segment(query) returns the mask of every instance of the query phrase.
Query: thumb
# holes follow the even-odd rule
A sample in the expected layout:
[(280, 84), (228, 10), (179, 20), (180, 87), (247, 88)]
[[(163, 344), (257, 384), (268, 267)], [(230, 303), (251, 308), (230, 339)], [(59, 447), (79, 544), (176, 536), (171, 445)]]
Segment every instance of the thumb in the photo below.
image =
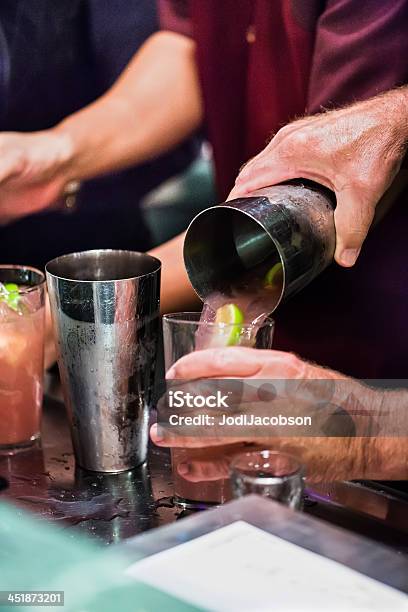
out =
[(357, 194), (353, 188), (344, 188), (340, 192), (336, 192), (337, 202), (337, 206), (334, 214), (334, 218), (336, 234), (336, 242), (335, 259), (337, 263), (345, 267), (352, 267), (355, 263), (358, 257), (363, 243), (369, 230), (374, 216), (375, 208), (361, 193)]

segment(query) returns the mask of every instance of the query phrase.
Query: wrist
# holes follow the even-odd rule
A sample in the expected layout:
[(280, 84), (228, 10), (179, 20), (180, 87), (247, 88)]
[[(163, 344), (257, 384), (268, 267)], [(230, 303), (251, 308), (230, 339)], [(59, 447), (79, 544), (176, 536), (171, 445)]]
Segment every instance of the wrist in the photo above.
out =
[(397, 123), (397, 131), (399, 135), (404, 141), (406, 151), (408, 143), (408, 111), (407, 113), (408, 105), (408, 86), (405, 86), (396, 90), (395, 89), (395, 94), (396, 106), (395, 111)]
[(341, 378), (340, 376), (334, 382), (332, 403), (347, 413), (354, 423), (355, 437), (376, 435), (379, 431), (382, 425), (383, 403), (383, 391), (372, 388), (356, 380), (347, 377)]
[(392, 135), (392, 144), (394, 149), (399, 151), (400, 155), (406, 152), (408, 144), (408, 86), (404, 86), (389, 91), (379, 96), (383, 103), (379, 109), (379, 123), (383, 125), (385, 129), (388, 129)]
[(62, 122), (50, 130), (54, 142), (56, 147), (56, 153), (54, 157), (54, 174), (60, 178), (65, 183), (67, 183), (75, 178), (74, 175), (75, 150), (74, 143), (70, 130)]

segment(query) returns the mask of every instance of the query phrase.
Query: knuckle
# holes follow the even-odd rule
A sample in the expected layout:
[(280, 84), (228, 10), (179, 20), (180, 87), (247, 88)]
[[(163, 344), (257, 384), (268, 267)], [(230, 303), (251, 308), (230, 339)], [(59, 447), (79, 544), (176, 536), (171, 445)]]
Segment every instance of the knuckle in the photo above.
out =
[(260, 154), (251, 160), (245, 167), (243, 171), (243, 175), (247, 178), (255, 173), (263, 170), (267, 167), (268, 163), (268, 159), (266, 155), (265, 155), (266, 151)]
[(310, 137), (308, 131), (301, 129), (297, 129), (291, 133), (291, 134), (288, 138), (292, 146), (297, 148), (301, 147), (305, 147), (309, 145), (310, 141)]
[(305, 374), (306, 370), (306, 366), (305, 362), (301, 359), (294, 353), (288, 353), (286, 359), (286, 363), (290, 372), (293, 377), (299, 378), (303, 378)]
[(278, 131), (274, 136), (271, 142), (271, 143), (276, 142), (274, 143), (278, 143), (290, 136), (294, 129), (294, 124), (286, 124), (286, 125), (279, 129)]
[(277, 142), (277, 148), (276, 152), (279, 158), (288, 162), (296, 161), (303, 158), (305, 149), (309, 150), (311, 146), (310, 136), (303, 130), (299, 129), (288, 133), (287, 133), (286, 137)]
[(286, 138), (287, 134), (287, 126), (283, 126), (279, 131), (274, 134), (269, 144), (268, 143), (268, 147), (272, 147), (277, 146)]

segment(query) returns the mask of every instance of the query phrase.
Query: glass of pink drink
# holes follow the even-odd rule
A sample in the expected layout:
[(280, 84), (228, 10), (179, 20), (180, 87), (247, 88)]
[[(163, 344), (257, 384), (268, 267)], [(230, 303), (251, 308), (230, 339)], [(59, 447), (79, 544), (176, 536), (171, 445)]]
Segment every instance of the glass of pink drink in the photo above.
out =
[(42, 272), (31, 267), (1, 265), (0, 271), (0, 454), (11, 454), (32, 447), (39, 439), (43, 390), (45, 278)]
[[(233, 324), (219, 324), (214, 321), (215, 310), (227, 300), (221, 296), (214, 295), (211, 305), (208, 301), (201, 313), (174, 313), (163, 316), (163, 331), (165, 362), (166, 371), (183, 356), (194, 351), (209, 348), (224, 348), (228, 346), (243, 346), (261, 349), (268, 349), (272, 347), (274, 322), (259, 310), (252, 312), (241, 298), (240, 305), (244, 310), (247, 323)], [(230, 457), (242, 450), (242, 444), (230, 444), (200, 448), (171, 448), (172, 469), (174, 482), (174, 503), (184, 508), (203, 508), (224, 503), (232, 498), (229, 477), (228, 463)], [(180, 466), (193, 461), (203, 475), (193, 479), (181, 473)]]

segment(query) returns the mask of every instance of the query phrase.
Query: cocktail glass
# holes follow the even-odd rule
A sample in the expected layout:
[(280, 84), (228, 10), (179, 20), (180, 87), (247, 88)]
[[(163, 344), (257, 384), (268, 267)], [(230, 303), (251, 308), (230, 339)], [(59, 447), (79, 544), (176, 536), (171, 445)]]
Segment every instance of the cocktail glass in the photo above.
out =
[[(234, 339), (234, 345), (265, 349), (271, 348), (273, 339), (274, 323), (272, 319), (266, 317), (257, 324), (228, 324), (203, 321), (200, 313), (185, 312), (165, 315), (163, 319), (163, 330), (165, 362), (166, 371), (181, 357), (196, 350), (200, 350), (209, 346), (213, 347), (232, 346), (227, 344), (229, 339)], [(230, 444), (205, 448), (172, 448), (171, 453), (175, 495), (174, 500), (176, 504), (186, 508), (202, 508), (223, 503), (232, 497), (228, 475), (228, 457), (237, 452), (237, 445)], [(202, 468), (203, 474), (212, 472), (211, 476), (193, 480), (182, 473), (183, 467), (192, 462)]]
[(0, 454), (11, 454), (32, 447), (39, 439), (42, 401), (43, 395), (44, 331), (45, 278), (43, 273), (36, 269), (24, 266), (2, 265), (0, 271)]

